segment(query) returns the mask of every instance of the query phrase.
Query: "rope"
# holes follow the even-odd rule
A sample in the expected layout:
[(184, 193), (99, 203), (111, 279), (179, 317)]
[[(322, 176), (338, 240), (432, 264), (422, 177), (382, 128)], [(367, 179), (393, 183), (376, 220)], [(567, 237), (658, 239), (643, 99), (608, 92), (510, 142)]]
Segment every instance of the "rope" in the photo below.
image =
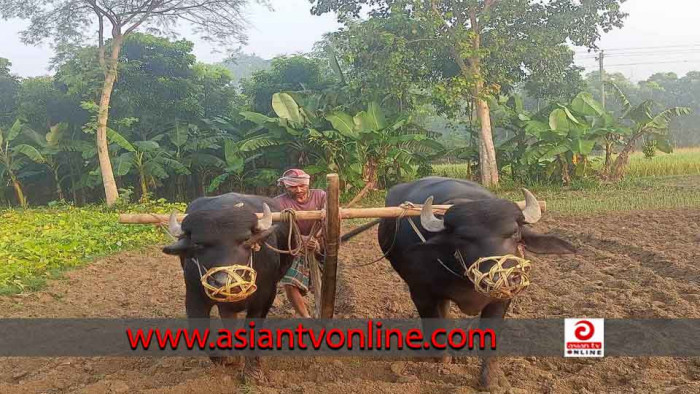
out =
[[(265, 245), (272, 250), (278, 253), (289, 254), (293, 256), (297, 256), (304, 250), (305, 246), (303, 242), (301, 232), (299, 229), (296, 217), (296, 212), (292, 209), (284, 209), (280, 214), (280, 220), (288, 223), (289, 227), (287, 240), (288, 250), (282, 250), (275, 248), (265, 241)], [(291, 247), (293, 239), (297, 247), (293, 249)]]
[[(280, 214), (280, 221), (286, 222), (289, 226), (287, 238), (288, 251), (275, 248), (265, 241), (265, 245), (273, 251), (283, 254), (288, 254), (295, 257), (302, 254), (306, 264), (309, 268), (311, 280), (314, 282), (314, 295), (316, 307), (314, 313), (316, 318), (320, 317), (321, 299), (321, 277), (319, 264), (314, 255), (314, 252), (309, 252), (307, 248), (307, 243), (304, 242), (296, 217), (296, 212), (289, 208), (284, 210)], [(309, 234), (309, 242), (312, 237), (317, 239), (318, 233), (322, 233), (323, 227), (319, 228), (321, 222), (315, 221)], [(292, 249), (292, 240), (294, 240), (297, 247)]]
[(313, 290), (315, 303), (314, 314), (313, 318), (320, 318), (321, 314), (321, 308), (322, 304), (321, 299), (322, 275), (320, 269), (320, 265), (313, 252), (311, 253), (306, 253), (305, 256), (306, 263), (309, 267), (310, 279), (313, 285), (314, 291)]
[[(375, 260), (368, 263), (351, 265), (354, 267), (365, 267), (376, 263), (380, 261), (386, 257), (393, 249), (395, 245), (399, 230), (401, 221), (405, 216), (405, 214), (409, 209), (414, 207), (413, 203), (407, 201), (398, 206), (402, 208), (401, 214), (397, 217), (396, 222), (394, 236), (391, 244), (387, 251), (381, 256)], [(414, 226), (414, 223), (408, 218), (409, 223)]]
[[(455, 253), (455, 258), (459, 254), (458, 260), (464, 268), (465, 275), (460, 275), (447, 266), (442, 260), (438, 258), (437, 261), (448, 271), (457, 277), (463, 280), (466, 275), (467, 268), (462, 258), (461, 259), (461, 254), (458, 249)], [(414, 231), (424, 244), (426, 240), (418, 229), (413, 221), (409, 219), (408, 221)]]

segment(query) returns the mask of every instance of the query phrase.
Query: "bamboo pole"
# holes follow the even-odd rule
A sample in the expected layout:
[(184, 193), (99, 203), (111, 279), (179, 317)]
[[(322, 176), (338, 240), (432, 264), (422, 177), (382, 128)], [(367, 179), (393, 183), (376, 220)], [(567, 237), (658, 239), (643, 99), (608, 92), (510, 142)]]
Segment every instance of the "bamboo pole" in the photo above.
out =
[[(340, 219), (363, 218), (395, 218), (402, 215), (407, 216), (420, 216), (422, 204), (416, 204), (412, 207), (407, 208), (399, 207), (359, 208), (350, 208), (340, 209)], [(119, 219), (119, 223), (126, 224), (154, 224), (167, 223), (169, 218), (168, 214), (156, 214), (147, 213), (143, 214), (120, 214)], [(313, 211), (296, 211), (296, 218), (299, 220), (320, 220), (325, 218), (325, 211), (321, 210)], [(451, 207), (451, 205), (433, 205), (433, 212), (437, 214), (441, 214)], [(280, 212), (272, 212), (272, 218), (273, 222), (280, 221)], [(540, 207), (544, 213), (546, 210), (546, 201), (539, 201)], [(186, 214), (178, 214), (177, 219), (180, 223), (186, 216)], [(522, 209), (526, 206), (524, 201), (518, 201), (517, 204)], [(263, 215), (261, 212), (257, 214), (260, 219)]]
[(323, 274), (321, 298), (321, 318), (333, 318), (336, 294), (337, 262), (340, 234), (340, 222), (341, 224), (339, 197), (339, 182), (337, 174), (328, 174), (327, 177), (328, 186), (327, 191), (326, 210), (328, 214), (326, 218), (325, 251), (325, 258), (323, 266)]

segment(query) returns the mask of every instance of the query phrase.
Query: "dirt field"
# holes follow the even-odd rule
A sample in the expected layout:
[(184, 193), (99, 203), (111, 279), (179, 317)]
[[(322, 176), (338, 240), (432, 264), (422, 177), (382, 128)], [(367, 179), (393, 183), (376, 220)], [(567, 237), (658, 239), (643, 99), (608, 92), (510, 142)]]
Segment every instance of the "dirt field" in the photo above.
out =
[[(507, 316), (511, 318), (602, 317), (607, 318), (700, 318), (700, 239), (700, 209), (633, 213), (580, 218), (547, 215), (536, 227), (539, 231), (556, 233), (574, 242), (581, 250), (576, 256), (529, 256), (534, 260), (533, 285), (517, 299)], [(263, 361), (270, 380), (266, 387), (239, 385), (237, 367), (215, 367), (206, 358), (10, 358), (0, 359), (0, 393), (43, 393), (66, 392), (95, 393), (119, 392), (178, 393), (273, 392), (366, 393), (394, 392), (403, 394), (424, 392), (465, 393), (477, 392), (479, 361), (474, 358), (465, 358), (448, 365), (429, 362), (373, 360), (353, 358), (268, 358)], [(105, 259), (66, 274), (64, 279), (52, 282), (47, 289), (35, 294), (0, 297), (0, 317), (184, 317), (184, 287), (178, 260), (162, 254), (155, 247), (141, 253), (127, 253)], [(540, 393), (633, 392), (700, 393), (700, 359), (656, 358), (607, 358), (601, 359), (527, 358), (504, 358), (501, 365), (515, 392)], [(405, 286), (386, 260), (359, 269), (352, 266), (373, 260), (381, 254), (376, 246), (376, 229), (354, 239), (341, 253), (337, 307), (337, 317), (417, 317)], [(292, 316), (292, 309), (282, 294), (276, 301), (271, 315), (277, 317)]]

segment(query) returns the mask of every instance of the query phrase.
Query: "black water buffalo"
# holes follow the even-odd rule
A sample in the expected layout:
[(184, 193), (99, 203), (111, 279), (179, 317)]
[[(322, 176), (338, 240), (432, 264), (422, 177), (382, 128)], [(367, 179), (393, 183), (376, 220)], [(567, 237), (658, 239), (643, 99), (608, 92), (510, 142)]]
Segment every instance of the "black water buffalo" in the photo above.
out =
[[(517, 255), (520, 245), (535, 253), (574, 253), (575, 249), (571, 244), (554, 236), (539, 234), (525, 225), (537, 222), (541, 215), (539, 203), (531, 193), (523, 188), (527, 205), (522, 211), (516, 203), (499, 198), (479, 185), (470, 181), (438, 177), (428, 177), (416, 181), (397, 185), (390, 189), (386, 198), (386, 206), (398, 206), (405, 202), (425, 204), (420, 218), (403, 218), (397, 232), (396, 225), (398, 219), (381, 219), (343, 236), (343, 242), (379, 221), (378, 238), (382, 250), (394, 269), (408, 285), (411, 297), (421, 318), (447, 318), (450, 301), (454, 302), (463, 313), (470, 315), (480, 314), (480, 318), (504, 318), (511, 300), (495, 299), (476, 291), (473, 284), (465, 274), (465, 268), (481, 257), (510, 255)], [(487, 389), (499, 386), (499, 377), (504, 378), (493, 358), (487, 358), (482, 365), (481, 382)], [(431, 203), (453, 205), (440, 220), (433, 213)], [(425, 240), (423, 242), (406, 220), (413, 220)], [(484, 272), (491, 267), (493, 263), (480, 266), (480, 271)], [(456, 258), (456, 252), (461, 253), (463, 264)]]
[[(276, 296), (277, 284), (292, 263), (290, 255), (273, 252), (265, 243), (282, 250), (289, 250), (287, 234), (288, 225), (282, 222), (272, 227), (271, 212), (280, 210), (278, 204), (271, 198), (233, 193), (212, 197), (202, 197), (195, 200), (188, 206), (187, 214), (180, 227), (172, 214), (169, 226), (170, 233), (179, 238), (176, 242), (163, 248), (163, 253), (180, 256), (186, 287), (185, 307), (188, 318), (209, 318), (212, 307), (216, 304), (221, 318), (235, 318), (238, 313), (246, 311), (246, 318), (266, 318)], [(252, 267), (257, 273), (256, 284), (258, 289), (245, 300), (234, 302), (217, 302), (207, 296), (201, 282), (202, 274), (212, 268), (237, 264), (246, 266), (252, 254)], [(244, 376), (258, 380), (265, 380), (258, 357), (245, 361)], [(220, 287), (226, 279), (226, 273), (217, 273), (207, 280), (211, 286)], [(225, 363), (225, 358), (211, 356), (214, 363)], [(258, 220), (255, 212), (265, 212), (264, 217)], [(256, 245), (261, 248), (255, 252)]]

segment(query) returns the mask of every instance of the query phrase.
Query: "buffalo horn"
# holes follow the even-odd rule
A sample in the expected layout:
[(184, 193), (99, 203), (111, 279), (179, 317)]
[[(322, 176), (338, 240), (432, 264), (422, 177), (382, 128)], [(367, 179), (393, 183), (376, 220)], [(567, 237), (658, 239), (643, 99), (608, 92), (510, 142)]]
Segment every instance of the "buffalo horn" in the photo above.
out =
[(432, 208), (433, 196), (428, 197), (423, 205), (421, 212), (421, 223), (422, 227), (431, 232), (439, 232), (444, 230), (445, 228), (443, 220), (437, 218), (433, 213)]
[(175, 211), (173, 211), (170, 216), (169, 220), (168, 231), (172, 236), (176, 238), (180, 236), (182, 233), (181, 225), (179, 224), (177, 220), (177, 216)]
[(272, 215), (271, 211), (269, 207), (266, 203), (263, 203), (263, 217), (259, 219), (256, 228), (259, 231), (264, 231), (269, 229), (272, 225)]
[(529, 224), (533, 224), (538, 222), (542, 215), (541, 209), (538, 201), (534, 195), (527, 189), (523, 188), (522, 190), (525, 197), (526, 202), (526, 206), (522, 211), (525, 218), (525, 222)]

